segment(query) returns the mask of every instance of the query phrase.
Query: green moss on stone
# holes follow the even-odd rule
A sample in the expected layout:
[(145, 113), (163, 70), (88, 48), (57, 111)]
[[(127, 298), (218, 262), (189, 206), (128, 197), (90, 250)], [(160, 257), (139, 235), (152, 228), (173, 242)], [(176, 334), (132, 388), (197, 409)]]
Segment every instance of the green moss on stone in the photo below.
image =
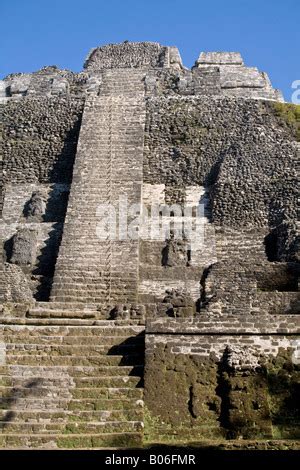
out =
[(280, 350), (276, 358), (260, 357), (261, 365), (258, 369), (235, 370), (222, 368), (222, 364), (211, 358), (206, 358), (196, 355), (174, 354), (168, 344), (157, 345), (147, 364), (145, 380), (145, 443), (188, 443), (211, 439), (219, 440), (224, 439), (296, 439), (300, 437), (299, 398), (300, 370), (298, 366), (291, 362), (291, 350)]
[(64, 448), (68, 449), (79, 448), (91, 448), (92, 446), (91, 436), (78, 436), (74, 437), (68, 436), (65, 437), (59, 437), (57, 440), (57, 444), (58, 448)]
[(292, 130), (292, 131), (295, 136), (297, 141), (300, 141), (300, 105), (297, 105), (289, 103), (271, 103), (274, 108), (276, 116), (286, 123)]
[(150, 442), (188, 442), (205, 438), (214, 438), (223, 436), (219, 421), (220, 407), (220, 399), (216, 393), (218, 385), (217, 370), (217, 364), (209, 358), (205, 360), (196, 355), (192, 356), (178, 354), (174, 354), (169, 345), (161, 345), (156, 348), (155, 353), (148, 363), (145, 381), (145, 402), (147, 406), (145, 413), (145, 441)]

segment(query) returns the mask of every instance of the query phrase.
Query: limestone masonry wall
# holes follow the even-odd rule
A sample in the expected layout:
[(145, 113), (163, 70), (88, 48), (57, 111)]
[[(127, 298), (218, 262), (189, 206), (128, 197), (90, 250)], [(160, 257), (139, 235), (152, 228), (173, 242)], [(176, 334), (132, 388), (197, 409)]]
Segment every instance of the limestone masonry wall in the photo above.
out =
[(12, 183), (23, 183), (38, 182), (42, 183), (59, 182), (70, 183), (72, 179), (72, 171), (80, 125), (83, 103), (79, 100), (74, 100), (62, 98), (52, 98), (42, 97), (37, 99), (25, 98), (21, 101), (9, 101), (3, 108), (2, 114), (3, 118), (2, 125), (3, 138), (1, 145), (4, 181)]
[[(298, 435), (299, 417), (294, 412), (297, 396), (296, 383), (299, 377), (299, 368), (292, 360), (297, 343), (296, 339), (299, 332), (299, 322), (277, 319), (269, 325), (267, 321), (248, 319), (243, 328), (239, 328), (239, 321), (232, 319), (213, 326), (208, 319), (191, 322), (174, 321), (150, 322), (147, 327), (146, 346), (145, 399), (147, 406), (147, 422), (145, 439), (150, 441), (157, 440), (168, 442), (184, 442), (197, 439), (252, 438), (258, 435), (266, 439), (276, 436), (282, 439)], [(281, 397), (279, 391), (286, 383), (290, 384)], [(160, 383), (159, 389), (154, 383)]]
[(116, 68), (139, 68), (143, 67), (152, 68), (169, 66), (169, 48), (156, 43), (144, 42), (146, 43), (131, 43), (125, 42), (117, 46), (114, 44), (92, 49), (87, 58), (84, 67), (88, 70), (98, 70)]
[[(83, 104), (81, 100), (66, 98), (48, 98), (44, 96), (37, 98), (25, 98), (21, 101), (9, 101), (6, 105), (2, 105), (2, 138), (1, 142), (2, 172), (1, 184), (3, 201), (1, 205), (0, 236), (4, 249), (6, 261), (19, 262), (10, 257), (13, 249), (13, 237), (21, 230), (28, 227), (36, 231), (34, 258), (26, 270), (26, 274), (33, 293), (38, 299), (45, 299), (49, 297), (50, 288), (66, 210), (80, 126)], [(10, 277), (5, 282), (10, 283)]]
[(144, 177), (146, 182), (151, 184), (164, 183), (168, 186), (179, 187), (183, 184), (200, 184), (211, 188), (212, 220), (216, 223), (230, 226), (261, 225), (276, 225), (281, 222), (284, 214), (289, 218), (294, 219), (297, 195), (297, 170), (296, 163), (297, 147), (287, 129), (278, 125), (278, 121), (267, 105), (257, 101), (208, 98), (169, 98), (149, 99), (147, 105), (148, 109), (145, 142)]

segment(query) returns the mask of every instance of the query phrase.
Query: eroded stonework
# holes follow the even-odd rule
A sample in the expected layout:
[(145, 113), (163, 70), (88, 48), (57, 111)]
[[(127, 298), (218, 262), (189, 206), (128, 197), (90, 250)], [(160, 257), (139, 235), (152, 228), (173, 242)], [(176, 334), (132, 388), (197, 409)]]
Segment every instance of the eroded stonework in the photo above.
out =
[[(50, 66), (30, 74), (13, 74), (0, 81), (0, 237), (3, 249), (0, 270), (0, 374), (2, 397), (0, 446), (4, 448), (92, 448), (141, 446), (145, 443), (197, 443), (201, 446), (242, 446), (241, 441), (254, 448), (298, 448), (299, 430), (299, 331), (299, 224), (297, 220), (300, 106), (284, 103), (281, 93), (273, 88), (266, 74), (245, 65), (237, 52), (202, 52), (191, 70), (184, 67), (177, 48), (153, 43), (126, 42), (92, 48), (80, 74)], [(106, 235), (102, 207), (111, 207), (118, 218), (114, 238)], [(199, 235), (191, 240), (177, 225), (186, 206), (192, 209), (186, 218)], [(124, 198), (128, 207), (142, 207), (137, 232), (130, 225), (137, 214), (130, 210), (124, 236)], [(161, 224), (170, 224), (171, 230), (152, 232), (151, 209)]]

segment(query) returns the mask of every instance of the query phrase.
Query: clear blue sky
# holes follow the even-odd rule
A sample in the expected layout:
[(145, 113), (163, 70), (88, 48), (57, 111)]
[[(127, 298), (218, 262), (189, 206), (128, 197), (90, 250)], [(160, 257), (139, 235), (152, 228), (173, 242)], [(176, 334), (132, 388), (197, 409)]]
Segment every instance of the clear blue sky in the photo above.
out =
[(286, 100), (291, 101), (291, 83), (300, 78), (299, 49), (300, 0), (147, 0), (0, 0), (1, 51), (0, 78), (12, 72), (28, 72), (36, 70), (45, 65), (56, 65), (76, 71), (81, 70), (84, 59), (90, 48), (107, 43), (129, 41), (156, 41), (166, 45), (176, 45), (179, 49), (185, 66), (192, 66), (200, 51), (213, 51), (224, 50), (241, 52), (247, 65), (255, 66), (268, 73), (274, 86), (283, 90)]

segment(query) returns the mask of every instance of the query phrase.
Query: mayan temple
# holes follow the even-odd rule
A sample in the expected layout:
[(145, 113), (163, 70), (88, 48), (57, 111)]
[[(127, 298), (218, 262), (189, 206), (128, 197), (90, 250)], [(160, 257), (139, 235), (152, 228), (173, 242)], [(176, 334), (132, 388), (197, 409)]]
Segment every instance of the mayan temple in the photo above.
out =
[[(299, 449), (300, 426), (300, 296), (299, 292), (300, 248), (297, 203), (299, 199), (300, 106), (285, 103), (281, 92), (273, 88), (267, 74), (245, 64), (238, 52), (202, 52), (191, 69), (184, 67), (178, 49), (154, 42), (127, 42), (92, 48), (79, 74), (50, 65), (32, 73), (11, 74), (0, 82), (0, 235), (2, 250), (0, 269), (0, 352), (1, 424), (0, 449), (88, 449), (141, 447), (153, 444), (196, 444), (202, 447)], [(192, 238), (180, 228), (183, 218), (190, 223)], [(114, 233), (106, 231), (109, 218)], [(163, 230), (152, 230), (156, 222)]]

